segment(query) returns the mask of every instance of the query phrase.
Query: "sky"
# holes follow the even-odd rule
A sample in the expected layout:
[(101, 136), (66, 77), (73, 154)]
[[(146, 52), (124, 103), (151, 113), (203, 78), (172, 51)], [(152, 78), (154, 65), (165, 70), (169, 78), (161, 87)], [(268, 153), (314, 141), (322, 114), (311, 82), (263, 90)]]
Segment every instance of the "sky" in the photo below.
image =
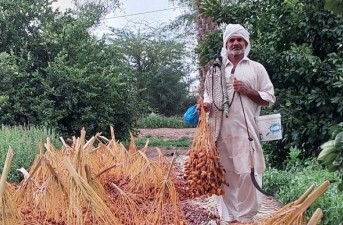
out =
[[(151, 26), (156, 26), (162, 23), (168, 23), (182, 13), (182, 8), (180, 8), (176, 5), (171, 4), (168, 0), (119, 0), (122, 4), (120, 10), (117, 10), (113, 13), (107, 15), (103, 21), (103, 23), (98, 29), (98, 33), (106, 32), (107, 27), (121, 28), (134, 25), (145, 23)], [(58, 7), (62, 10), (73, 6), (72, 0), (58, 0), (54, 5), (54, 7)]]

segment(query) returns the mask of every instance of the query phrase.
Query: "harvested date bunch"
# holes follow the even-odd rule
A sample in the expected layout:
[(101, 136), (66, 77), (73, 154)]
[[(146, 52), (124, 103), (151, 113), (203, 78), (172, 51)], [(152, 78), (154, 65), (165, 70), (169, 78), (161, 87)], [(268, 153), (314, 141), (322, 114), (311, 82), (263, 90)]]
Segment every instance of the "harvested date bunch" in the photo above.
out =
[(205, 112), (202, 106), (202, 103), (200, 103), (200, 120), (198, 125), (196, 129), (195, 135), (192, 142), (191, 149), (187, 152), (188, 157), (185, 162), (185, 172), (184, 176), (187, 182), (187, 188), (190, 193), (192, 197), (197, 197), (205, 195), (210, 195), (214, 194), (218, 195), (222, 195), (223, 193), (222, 185), (226, 184), (225, 177), (225, 172), (220, 164), (219, 159), (219, 155), (216, 148), (215, 144), (210, 133), (209, 127), (206, 120)]

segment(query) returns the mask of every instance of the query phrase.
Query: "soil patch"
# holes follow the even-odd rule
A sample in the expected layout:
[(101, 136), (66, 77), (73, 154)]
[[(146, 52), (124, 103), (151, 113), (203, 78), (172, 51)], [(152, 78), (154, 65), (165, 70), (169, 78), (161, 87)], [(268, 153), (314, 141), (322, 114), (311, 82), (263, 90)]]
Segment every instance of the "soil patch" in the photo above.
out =
[(195, 132), (195, 128), (184, 128), (180, 129), (174, 128), (158, 128), (156, 129), (139, 129), (139, 132), (138, 137), (153, 137), (167, 139), (174, 139), (176, 140), (185, 137), (192, 138)]

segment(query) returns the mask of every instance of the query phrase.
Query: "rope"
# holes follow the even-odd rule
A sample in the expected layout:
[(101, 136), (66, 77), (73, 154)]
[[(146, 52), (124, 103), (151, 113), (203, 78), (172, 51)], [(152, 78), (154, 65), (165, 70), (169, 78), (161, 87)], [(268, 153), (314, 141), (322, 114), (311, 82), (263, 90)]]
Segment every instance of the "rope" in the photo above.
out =
[[(225, 104), (227, 104), (227, 112), (225, 113), (228, 113), (229, 109), (231, 106), (234, 100), (236, 92), (233, 93), (233, 98), (232, 96), (231, 104), (230, 102), (227, 95), (226, 88), (224, 90), (225, 80), (224, 82), (225, 74), (225, 65), (224, 68), (220, 61), (218, 57), (215, 61), (214, 65), (213, 63), (213, 68), (211, 76), (212, 78), (212, 87), (211, 89), (212, 93), (212, 97), (215, 108), (219, 110), (220, 111), (224, 111), (225, 109)], [(214, 75), (217, 71), (217, 67), (221, 68), (221, 72), (220, 81), (223, 99), (223, 104), (222, 102), (223, 107), (221, 108), (217, 105), (213, 96), (214, 88)]]

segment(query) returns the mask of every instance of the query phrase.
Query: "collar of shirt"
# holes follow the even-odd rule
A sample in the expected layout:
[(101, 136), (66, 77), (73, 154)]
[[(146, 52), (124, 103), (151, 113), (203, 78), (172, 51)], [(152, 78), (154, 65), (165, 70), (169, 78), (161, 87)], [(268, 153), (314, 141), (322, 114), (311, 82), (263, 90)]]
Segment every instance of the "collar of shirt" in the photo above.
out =
[[(244, 56), (244, 57), (237, 65), (244, 61), (249, 61), (250, 59), (248, 57)], [(226, 67), (230, 66), (232, 64), (230, 60), (227, 60), (225, 66)]]

